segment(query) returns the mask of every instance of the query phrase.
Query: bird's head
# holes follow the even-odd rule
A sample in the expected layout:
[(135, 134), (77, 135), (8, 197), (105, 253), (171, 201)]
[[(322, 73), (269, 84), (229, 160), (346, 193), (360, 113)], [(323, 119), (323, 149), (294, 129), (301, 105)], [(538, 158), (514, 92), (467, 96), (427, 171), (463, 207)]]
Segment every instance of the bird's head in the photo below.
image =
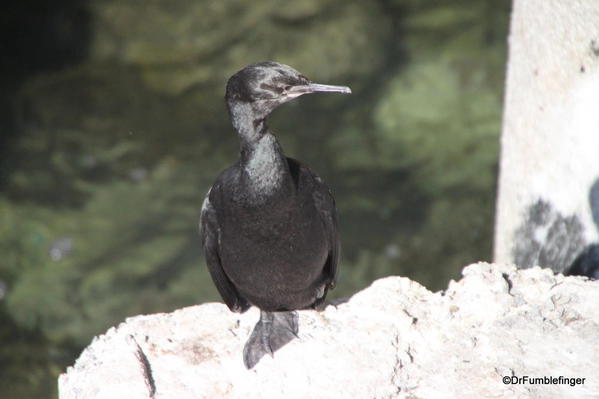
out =
[(263, 119), (279, 105), (304, 94), (322, 92), (352, 93), (350, 87), (318, 84), (312, 82), (306, 77), (294, 69), (286, 65), (274, 62), (261, 62), (247, 66), (232, 76), (227, 83), (225, 99), (232, 117), (235, 118), (235, 112), (241, 108), (252, 113), (254, 119)]

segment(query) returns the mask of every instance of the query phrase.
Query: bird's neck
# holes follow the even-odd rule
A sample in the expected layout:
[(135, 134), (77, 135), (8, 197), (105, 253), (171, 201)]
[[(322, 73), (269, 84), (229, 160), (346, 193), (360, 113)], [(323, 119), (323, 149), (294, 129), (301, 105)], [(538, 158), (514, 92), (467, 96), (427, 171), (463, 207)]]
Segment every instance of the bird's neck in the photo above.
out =
[(286, 158), (279, 144), (274, 135), (266, 131), (256, 140), (250, 143), (242, 141), (241, 150), (242, 183), (252, 195), (253, 199), (263, 201), (282, 193), (286, 193), (293, 190), (289, 169)]
[(241, 183), (250, 195), (252, 201), (261, 203), (273, 197), (293, 192), (294, 188), (286, 158), (275, 136), (271, 134), (266, 124), (266, 112), (257, 112), (251, 103), (228, 103), (229, 109), (233, 126), (237, 130), (241, 143), (240, 154), (241, 176)]

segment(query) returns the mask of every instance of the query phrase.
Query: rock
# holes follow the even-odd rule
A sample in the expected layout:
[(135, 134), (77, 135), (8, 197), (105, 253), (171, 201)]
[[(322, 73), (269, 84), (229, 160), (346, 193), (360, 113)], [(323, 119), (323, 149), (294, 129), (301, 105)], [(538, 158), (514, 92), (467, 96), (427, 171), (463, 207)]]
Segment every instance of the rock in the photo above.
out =
[(588, 257), (594, 245), (599, 244), (599, 138), (597, 130), (599, 119), (597, 108), (599, 101), (599, 7), (598, 1), (514, 0), (509, 41), (509, 56), (501, 149), (501, 157), (495, 245), (495, 262), (514, 263), (522, 267), (542, 266), (551, 268), (556, 272), (568, 271), (574, 263), (597, 263), (589, 268), (588, 276), (595, 270), (599, 270), (599, 263)]
[[(265, 357), (250, 372), (243, 367), (242, 348), (259, 316), (255, 308), (242, 315), (231, 313), (224, 305), (213, 303), (184, 308), (171, 313), (132, 317), (93, 341), (71, 368), (59, 378), (60, 399), (135, 398), (443, 398), (599, 398), (599, 311), (599, 282), (580, 277), (565, 277), (539, 267), (517, 271), (515, 266), (480, 263), (465, 267), (461, 281), (450, 283), (446, 291), (433, 293), (408, 278), (390, 277), (379, 280), (347, 300), (327, 307), (324, 311), (301, 311), (299, 337), (275, 353), (274, 358)], [(578, 384), (503, 384), (502, 379), (506, 377), (564, 377), (580, 379)]]

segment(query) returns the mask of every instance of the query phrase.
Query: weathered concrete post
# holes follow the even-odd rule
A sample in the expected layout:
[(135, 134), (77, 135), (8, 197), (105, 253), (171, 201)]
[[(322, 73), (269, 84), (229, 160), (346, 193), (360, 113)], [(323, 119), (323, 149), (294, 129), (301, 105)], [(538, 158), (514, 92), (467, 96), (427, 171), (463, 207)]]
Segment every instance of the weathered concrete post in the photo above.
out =
[(509, 43), (509, 56), (501, 150), (501, 158), (495, 242), (495, 262), (512, 262), (523, 268), (539, 265), (552, 268), (556, 272), (566, 271), (574, 262), (588, 262), (594, 256), (599, 256), (599, 0), (514, 0)]

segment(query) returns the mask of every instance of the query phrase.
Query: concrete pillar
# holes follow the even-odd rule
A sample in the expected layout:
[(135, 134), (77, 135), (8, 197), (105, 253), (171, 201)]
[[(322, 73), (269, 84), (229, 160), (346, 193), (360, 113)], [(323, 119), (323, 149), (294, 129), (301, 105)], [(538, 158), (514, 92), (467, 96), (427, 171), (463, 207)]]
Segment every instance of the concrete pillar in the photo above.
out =
[(585, 261), (584, 257), (599, 254), (599, 0), (514, 0), (509, 41), (509, 55), (501, 150), (500, 174), (495, 239), (495, 261), (514, 263), (523, 268), (539, 265), (561, 272), (568, 270), (575, 261)]

